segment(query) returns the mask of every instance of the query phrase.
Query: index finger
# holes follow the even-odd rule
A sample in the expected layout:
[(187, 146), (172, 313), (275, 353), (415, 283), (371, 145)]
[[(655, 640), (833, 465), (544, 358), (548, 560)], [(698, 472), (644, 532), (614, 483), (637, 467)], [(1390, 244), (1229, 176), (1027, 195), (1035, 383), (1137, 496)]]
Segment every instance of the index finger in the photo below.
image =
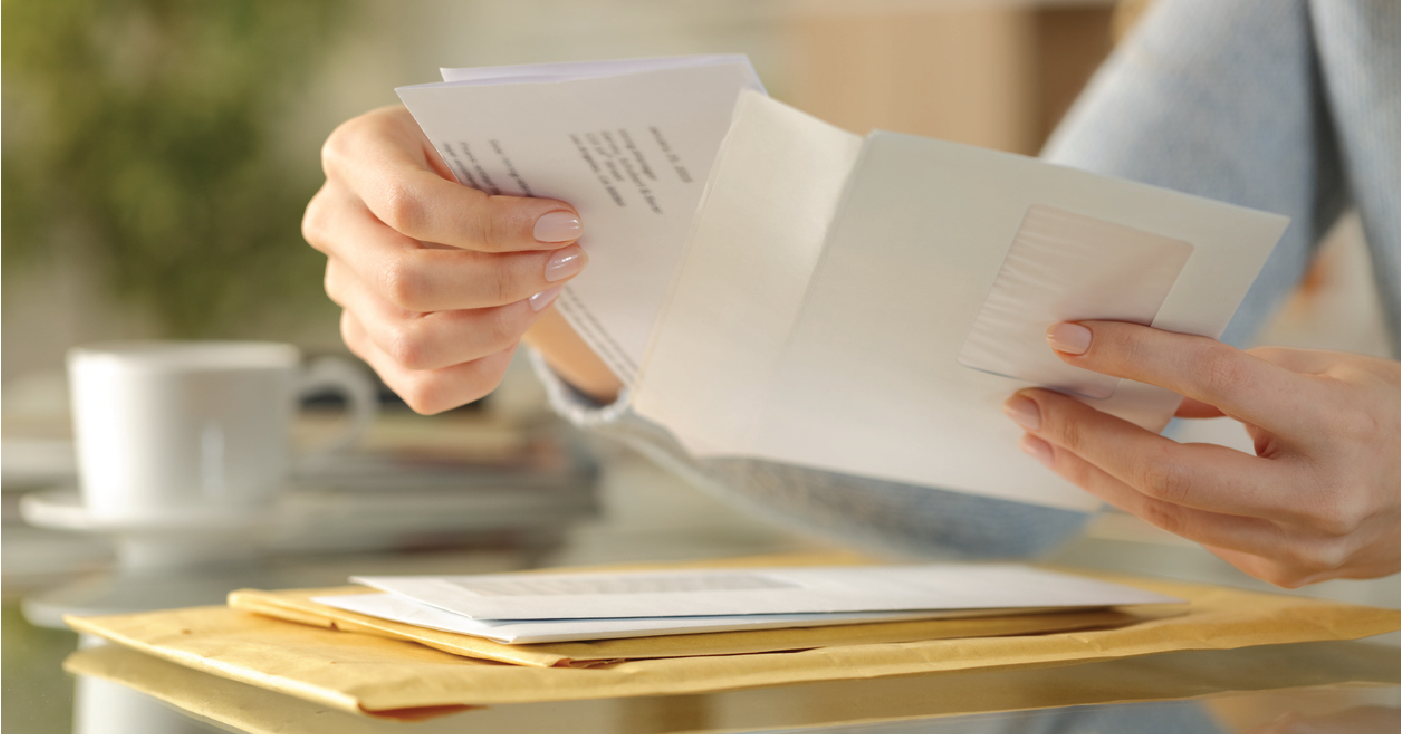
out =
[(1181, 444), (1112, 415), (1101, 412), (1072, 397), (1044, 389), (1021, 390), (1003, 406), (1008, 415), (1030, 433), (1077, 456), (1137, 492), (1158, 501), (1204, 511), (1235, 516), (1297, 521), (1306, 514), (1296, 495), (1286, 490), (1288, 474), (1298, 469), (1214, 444)]
[(581, 229), (578, 213), (571, 205), (557, 200), (489, 194), (451, 180), (450, 171), (404, 107), (380, 109), (346, 122), (330, 135), (321, 154), (327, 177), (338, 180), (388, 226), (413, 239), (484, 252), (497, 252), (559, 249), (579, 239)]
[(1313, 395), (1316, 385), (1294, 372), (1207, 337), (1175, 333), (1131, 323), (1089, 320), (1055, 325), (1048, 332), (1047, 339), (1060, 358), (1068, 364), (1161, 387), (1220, 409), (1226, 415), (1267, 428), (1291, 427), (1312, 420), (1312, 412), (1319, 403)]

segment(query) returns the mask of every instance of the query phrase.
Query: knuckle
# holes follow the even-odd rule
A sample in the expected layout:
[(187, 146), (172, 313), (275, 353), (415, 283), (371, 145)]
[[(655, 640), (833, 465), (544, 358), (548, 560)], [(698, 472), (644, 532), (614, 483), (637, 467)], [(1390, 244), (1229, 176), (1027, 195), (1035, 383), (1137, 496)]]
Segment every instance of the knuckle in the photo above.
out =
[(1053, 406), (1041, 403), (1042, 419), (1047, 425), (1048, 433), (1056, 437), (1058, 443), (1072, 452), (1080, 454), (1084, 448), (1086, 437), (1081, 423), (1075, 420), (1064, 417)]
[(1274, 565), (1259, 575), (1262, 580), (1275, 586), (1287, 589), (1294, 589), (1308, 584), (1309, 575), (1301, 572), (1297, 568)]
[(443, 398), (443, 390), (436, 379), (431, 374), (406, 379), (393, 389), (411, 410), (422, 415), (430, 415), (442, 412), (452, 407)]
[(1372, 513), (1372, 504), (1369, 498), (1354, 491), (1349, 487), (1341, 487), (1324, 493), (1317, 506), (1307, 514), (1307, 522), (1311, 528), (1329, 538), (1345, 538), (1359, 530)]
[(393, 304), (403, 309), (411, 311), (428, 311), (427, 302), (429, 286), (428, 275), (415, 259), (407, 256), (389, 258), (381, 269), (379, 278), (381, 293)]
[(335, 127), (329, 135), (322, 147), (322, 159), (344, 160), (350, 157), (358, 141), (383, 129), (380, 110), (373, 110), (345, 120)]
[(1071, 453), (1058, 451), (1053, 445), (1055, 460), (1055, 471), (1059, 473), (1066, 479), (1077, 486), (1088, 490), (1092, 488), (1100, 478), (1097, 468), (1088, 462), (1080, 459)]
[(1335, 538), (1346, 536), (1356, 529), (1357, 523), (1345, 512), (1339, 508), (1328, 507), (1308, 514), (1307, 522), (1310, 528), (1326, 537)]
[(336, 168), (338, 163), (347, 157), (348, 140), (354, 135), (353, 131), (359, 125), (358, 118), (353, 118), (336, 127), (328, 137), (321, 147), (320, 155), (323, 171), (330, 175)]
[(1120, 375), (1130, 372), (1137, 366), (1158, 358), (1137, 328), (1123, 328), (1128, 325), (1108, 323), (1096, 325), (1090, 349), (1082, 358), (1089, 364), (1095, 364), (1097, 370)]
[(351, 320), (353, 318), (347, 310), (343, 309), (339, 324), (339, 330), (343, 342), (352, 353), (363, 360), (364, 356), (359, 341), (358, 336), (352, 327)]
[(1226, 346), (1214, 343), (1197, 356), (1197, 369), (1203, 384), (1211, 395), (1228, 395), (1237, 394), (1247, 387), (1249, 379), (1247, 370), (1238, 353)]
[(1184, 524), (1180, 508), (1170, 503), (1156, 500), (1150, 498), (1143, 505), (1140, 514), (1145, 521), (1152, 525), (1175, 535), (1181, 535), (1184, 528)]
[(505, 267), (492, 267), (487, 269), (486, 286), (494, 304), (505, 304), (519, 299), (515, 298), (516, 281), (511, 270)]
[(333, 130), (321, 147), (320, 157), (323, 170), (329, 177), (333, 176), (348, 163), (354, 160), (357, 143), (366, 135), (374, 131), (376, 124), (373, 114), (365, 114), (344, 121)]
[(1343, 538), (1330, 538), (1316, 544), (1313, 567), (1317, 573), (1331, 573), (1344, 568), (1352, 559), (1352, 544)]
[(340, 285), (332, 267), (328, 264), (323, 279), (323, 287), (329, 299), (338, 306), (345, 307), (344, 299), (340, 289)]
[(1193, 493), (1193, 480), (1180, 464), (1166, 457), (1158, 456), (1145, 461), (1139, 470), (1136, 484), (1140, 490), (1152, 497), (1167, 503), (1178, 505), (1188, 504)]
[(1334, 538), (1325, 538), (1306, 541), (1296, 540), (1287, 546), (1287, 563), (1284, 569), (1297, 585), (1301, 585), (1328, 577), (1346, 566), (1350, 560), (1352, 554), (1350, 544), (1342, 539)]
[(340, 322), (340, 332), (342, 340), (352, 354), (373, 368), (384, 379), (388, 379), (388, 375), (378, 366), (374, 364), (375, 349), (369, 344), (365, 334), (353, 315), (349, 310), (343, 310)]
[(396, 231), (417, 239), (416, 233), (423, 232), (428, 213), (427, 208), (414, 190), (404, 182), (395, 180), (384, 182), (383, 198), (374, 214), (383, 222)]
[(499, 228), (490, 218), (476, 212), (482, 211), (469, 208), (456, 225), (456, 231), (460, 238), (460, 243), (465, 249), (482, 253), (497, 253), (505, 251), (496, 232)]
[(485, 342), (493, 352), (502, 349), (518, 340), (524, 331), (523, 325), (517, 315), (517, 310), (509, 307), (491, 309), (490, 315), (483, 322), (483, 337)]
[(1137, 331), (1132, 329), (1118, 328), (1098, 328), (1094, 338), (1101, 343), (1093, 346), (1105, 346), (1109, 347), (1108, 351), (1122, 359), (1129, 361), (1136, 361), (1147, 351), (1147, 347)]
[(421, 319), (415, 319), (396, 325), (389, 329), (385, 336), (384, 350), (387, 356), (397, 364), (407, 369), (414, 370), (424, 369), (430, 366), (433, 352), (430, 336), (426, 333)]
[(313, 196), (304, 213), (301, 222), (301, 233), (304, 240), (315, 249), (322, 250), (324, 246), (327, 218), (325, 211), (324, 189)]
[(508, 228), (501, 207), (495, 205), (496, 197), (472, 197), (474, 204), (468, 208), (469, 215), (468, 220), (473, 226), (472, 238), (483, 251), (495, 252), (502, 249), (501, 244), (507, 237)]

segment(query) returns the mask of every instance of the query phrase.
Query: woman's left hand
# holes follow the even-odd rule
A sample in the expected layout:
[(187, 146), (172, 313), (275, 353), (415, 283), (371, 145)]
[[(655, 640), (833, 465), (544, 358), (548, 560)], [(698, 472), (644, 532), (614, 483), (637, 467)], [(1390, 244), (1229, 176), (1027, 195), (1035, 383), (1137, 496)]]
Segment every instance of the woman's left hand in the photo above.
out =
[(1094, 409), (1071, 397), (1045, 389), (1022, 390), (1005, 403), (1006, 413), (1027, 431), (1021, 447), (1055, 472), (1111, 504), (1197, 543), (1249, 574), (1280, 586), (1295, 587), (1334, 578), (1370, 578), (1401, 572), (1401, 362), (1342, 353), (1278, 348), (1237, 350), (1210, 338), (1173, 333), (1122, 322), (1085, 321), (1057, 324), (1047, 334), (1050, 345), (1067, 364), (1164, 387), (1187, 397), (1176, 414), (1185, 417), (1229, 416), (1243, 423), (1255, 442), (1255, 456), (1212, 444), (1181, 444)]

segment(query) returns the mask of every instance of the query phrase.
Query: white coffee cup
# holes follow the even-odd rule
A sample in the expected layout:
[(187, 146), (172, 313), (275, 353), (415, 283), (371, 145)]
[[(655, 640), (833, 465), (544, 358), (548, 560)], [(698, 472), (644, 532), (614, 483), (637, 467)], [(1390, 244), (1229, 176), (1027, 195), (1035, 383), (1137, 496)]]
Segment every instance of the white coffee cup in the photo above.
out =
[(351, 410), (345, 431), (301, 460), (317, 461), (354, 443), (374, 419), (374, 389), (365, 373), (340, 360), (321, 361), (304, 370), (295, 346), (264, 342), (182, 342), (174, 341), (102, 345), (72, 349), (68, 359), (81, 495), (91, 518), (107, 520), (135, 520), (263, 513), (270, 507), (292, 471), (291, 430), (299, 397), (313, 390), (336, 389), (347, 397)]

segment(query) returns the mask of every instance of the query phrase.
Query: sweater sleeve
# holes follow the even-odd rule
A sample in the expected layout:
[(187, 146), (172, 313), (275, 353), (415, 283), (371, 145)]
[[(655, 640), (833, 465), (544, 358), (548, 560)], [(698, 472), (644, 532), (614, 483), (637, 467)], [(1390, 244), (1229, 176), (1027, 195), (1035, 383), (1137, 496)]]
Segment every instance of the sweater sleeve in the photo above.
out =
[(1089, 516), (1084, 513), (862, 477), (768, 461), (733, 458), (699, 458), (691, 456), (665, 429), (631, 411), (625, 391), (613, 404), (599, 404), (561, 379), (532, 351), (532, 363), (544, 384), (554, 409), (577, 426), (628, 445), (696, 487), (786, 529), (888, 556), (961, 559), (1020, 558), (1038, 556), (1076, 534)]
[(1051, 139), (1042, 155), (1055, 162), (1289, 216), (1291, 221), (1223, 336), (1225, 342), (1244, 347), (1275, 311), (1302, 276), (1320, 240), (1348, 204), (1348, 193), (1315, 48), (1314, 30), (1309, 4), (1303, 0), (1157, 0), (1092, 80)]

